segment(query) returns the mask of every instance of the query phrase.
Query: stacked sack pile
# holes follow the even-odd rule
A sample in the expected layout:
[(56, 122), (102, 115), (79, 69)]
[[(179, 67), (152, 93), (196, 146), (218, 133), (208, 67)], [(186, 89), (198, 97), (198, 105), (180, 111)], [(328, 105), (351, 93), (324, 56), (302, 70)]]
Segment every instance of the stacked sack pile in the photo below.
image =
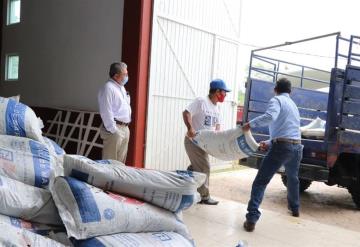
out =
[(181, 218), (181, 212), (200, 200), (196, 189), (205, 181), (205, 176), (200, 173), (184, 171), (168, 172), (133, 168), (112, 160), (94, 161), (78, 155), (68, 155), (54, 142), (42, 136), (41, 126), (34, 112), (28, 107), (14, 100), (0, 97), (0, 195), (2, 199), (0, 203), (0, 245), (11, 246), (149, 246), (194, 246), (194, 242)]
[(69, 236), (77, 240), (74, 241), (75, 246), (123, 246), (127, 247), (134, 246), (195, 246), (186, 226), (181, 220), (181, 212), (200, 200), (197, 189), (205, 181), (205, 175), (200, 173), (185, 171), (168, 172), (164, 171), (140, 169), (126, 166), (119, 162), (111, 160), (104, 161), (93, 161), (85, 157), (76, 155), (64, 155), (64, 177), (57, 177), (52, 187), (52, 195)]
[(64, 152), (60, 147), (54, 148), (55, 143), (42, 136), (40, 125), (35, 113), (27, 106), (16, 101), (16, 100), (0, 97), (0, 213), (0, 246), (64, 246), (59, 243), (43, 236), (47, 236), (55, 238), (65, 230), (49, 189), (50, 184), (56, 176), (63, 174), (62, 159)]

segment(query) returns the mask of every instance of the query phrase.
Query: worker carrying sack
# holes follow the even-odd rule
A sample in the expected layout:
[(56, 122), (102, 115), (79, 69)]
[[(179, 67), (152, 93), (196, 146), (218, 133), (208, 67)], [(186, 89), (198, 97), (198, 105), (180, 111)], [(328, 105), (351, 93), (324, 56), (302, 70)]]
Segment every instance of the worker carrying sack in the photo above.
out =
[(55, 154), (51, 154), (46, 146), (41, 143), (28, 138), (4, 135), (0, 135), (0, 175), (5, 176), (35, 187), (44, 188), (48, 187), (50, 179), (63, 174), (62, 161)]
[(12, 179), (0, 175), (0, 214), (11, 216), (24, 219), (29, 221), (34, 222), (53, 225), (62, 225), (62, 223), (57, 210), (54, 203), (50, 192), (46, 190), (28, 185), (22, 183)]
[(153, 232), (151, 233), (121, 233), (112, 235), (102, 236), (85, 240), (80, 240), (74, 241), (76, 247), (94, 247), (92, 246), (101, 247), (124, 247), (145, 246), (168, 247), (191, 247), (195, 246), (192, 242), (186, 239), (180, 235), (176, 233), (172, 232)]
[(65, 247), (62, 244), (50, 239), (34, 233), (30, 231), (24, 229), (9, 225), (6, 223), (0, 221), (0, 246), (13, 247), (26, 247), (30, 246), (43, 247)]
[(104, 193), (101, 189), (97, 188), (71, 177), (57, 177), (51, 190), (55, 202), (66, 228), (69, 237), (73, 237), (79, 240), (97, 236), (106, 235), (124, 232), (145, 232), (168, 231), (174, 231), (188, 238), (190, 237), (186, 226), (178, 219), (174, 213), (146, 203), (133, 199), (110, 193)]
[(0, 97), (0, 134), (16, 136), (27, 137), (45, 144), (45, 142), (42, 136), (41, 125), (40, 127), (39, 121), (31, 108), (23, 104), (11, 99)]
[(106, 191), (110, 191), (132, 197), (152, 204), (164, 208), (173, 212), (178, 212), (188, 208), (199, 201), (200, 197), (198, 195), (197, 188), (201, 186), (205, 180), (205, 174), (191, 171), (162, 171), (136, 168), (123, 165), (119, 165), (113, 161), (100, 161), (96, 162), (82, 156), (76, 155), (64, 155), (64, 172), (65, 176), (71, 176)]
[(253, 137), (250, 131), (243, 132), (240, 126), (233, 129), (222, 131), (201, 130), (196, 132), (196, 136), (190, 139), (194, 143), (206, 152), (216, 158), (224, 161), (237, 160), (251, 156), (257, 150), (259, 146)]

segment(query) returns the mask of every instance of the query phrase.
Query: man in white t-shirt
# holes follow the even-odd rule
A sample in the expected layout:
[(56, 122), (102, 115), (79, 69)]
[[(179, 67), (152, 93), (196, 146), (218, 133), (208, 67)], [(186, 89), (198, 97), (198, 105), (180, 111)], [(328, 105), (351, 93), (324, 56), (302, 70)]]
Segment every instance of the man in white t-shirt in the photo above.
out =
[(127, 66), (124, 62), (116, 63), (111, 64), (109, 72), (109, 79), (101, 89), (98, 94), (99, 111), (103, 122), (100, 134), (104, 145), (102, 155), (102, 159), (110, 159), (117, 160), (125, 164), (126, 159), (130, 134), (128, 126), (131, 121), (131, 115), (130, 98), (124, 86), (128, 81), (128, 75)]
[(211, 80), (209, 94), (207, 97), (201, 97), (197, 98), (189, 105), (188, 105), (183, 113), (183, 119), (188, 131), (184, 141), (185, 149), (190, 160), (191, 164), (188, 168), (188, 170), (205, 173), (207, 177), (205, 183), (197, 189), (201, 196), (200, 204), (217, 205), (219, 202), (211, 198), (209, 192), (209, 182), (210, 168), (209, 157), (207, 153), (193, 143), (190, 139), (195, 136), (196, 131), (203, 129), (214, 130), (220, 130), (221, 118), (218, 102), (223, 102), (227, 92), (230, 92), (223, 80), (219, 79), (216, 79), (212, 81)]

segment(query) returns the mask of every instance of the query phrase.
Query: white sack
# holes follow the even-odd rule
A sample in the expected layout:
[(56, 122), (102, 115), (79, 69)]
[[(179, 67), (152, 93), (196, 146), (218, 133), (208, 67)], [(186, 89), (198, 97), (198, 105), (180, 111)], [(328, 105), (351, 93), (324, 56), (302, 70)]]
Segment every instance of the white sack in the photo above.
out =
[(10, 216), (2, 215), (0, 213), (0, 223), (8, 224), (8, 225), (22, 229), (24, 229), (43, 236), (48, 236), (51, 232), (56, 231), (62, 231), (66, 230), (63, 227), (59, 226), (52, 226), (44, 224), (31, 222), (18, 218)]
[(63, 156), (65, 153), (64, 149), (63, 149), (55, 142), (49, 138), (48, 138), (44, 136), (45, 144), (49, 150), (51, 152), (59, 156)]
[(67, 237), (67, 233), (65, 232), (60, 232), (50, 231), (47, 237), (66, 246), (68, 246), (72, 247), (73, 245), (69, 238)]
[(11, 247), (63, 247), (64, 245), (50, 239), (34, 233), (26, 230), (9, 225), (5, 223), (0, 222), (0, 246)]
[(10, 135), (15, 136), (27, 137), (33, 139), (42, 143), (44, 143), (44, 140), (42, 136), (42, 132), (40, 127), (39, 122), (35, 114), (31, 108), (21, 103), (16, 102), (15, 100), (6, 98), (0, 97), (0, 134)]
[(321, 118), (317, 117), (316, 119), (311, 122), (307, 125), (300, 127), (301, 134), (304, 136), (312, 136), (316, 137), (323, 138), (325, 134), (325, 131), (326, 121), (322, 120)]
[(302, 131), (308, 129), (316, 129), (320, 128), (321, 129), (325, 129), (326, 121), (322, 120), (321, 118), (317, 117), (316, 119), (311, 122), (307, 125), (300, 127), (301, 132)]
[(53, 225), (62, 225), (62, 223), (57, 210), (54, 203), (50, 192), (46, 190), (28, 185), (22, 183), (12, 179), (0, 175), (0, 214), (21, 218), (29, 221)]
[[(136, 198), (169, 210), (173, 212), (177, 212), (188, 208), (199, 201), (200, 197), (198, 195), (197, 188), (201, 186), (205, 180), (205, 174), (191, 171), (160, 171), (156, 170), (140, 169), (123, 165), (119, 165), (113, 161), (100, 161), (96, 162), (82, 156), (76, 155), (65, 155), (64, 160), (64, 172), (65, 176), (71, 176), (106, 191), (110, 191)], [(103, 164), (97, 162), (102, 162)]]
[(103, 192), (102, 190), (70, 177), (57, 177), (52, 188), (52, 195), (66, 228), (69, 237), (73, 237), (76, 239), (86, 239), (92, 237), (124, 232), (144, 232), (167, 231), (176, 231), (184, 236), (188, 236), (188, 231), (185, 225), (181, 221), (177, 219), (174, 213), (146, 203), (118, 195)]
[(253, 137), (250, 131), (243, 133), (241, 127), (236, 128), (224, 131), (217, 131), (203, 130), (197, 131), (196, 136), (190, 140), (206, 152), (214, 157), (218, 159), (227, 161), (232, 160), (238, 160), (252, 155), (257, 150), (259, 146)]
[(47, 188), (51, 178), (62, 175), (63, 173), (62, 163), (56, 155), (50, 153), (47, 147), (41, 143), (28, 138), (4, 135), (0, 135), (0, 175), (5, 176), (35, 187)]
[(194, 244), (180, 235), (176, 233), (172, 232), (156, 232), (152, 233), (121, 233), (113, 235), (103, 236), (98, 237), (85, 240), (76, 241), (75, 246), (78, 247), (94, 247), (92, 246), (101, 247), (130, 247), (141, 246), (164, 247), (193, 247)]
[(12, 99), (16, 101), (16, 102), (20, 102), (20, 95), (17, 95), (13, 96), (7, 98)]

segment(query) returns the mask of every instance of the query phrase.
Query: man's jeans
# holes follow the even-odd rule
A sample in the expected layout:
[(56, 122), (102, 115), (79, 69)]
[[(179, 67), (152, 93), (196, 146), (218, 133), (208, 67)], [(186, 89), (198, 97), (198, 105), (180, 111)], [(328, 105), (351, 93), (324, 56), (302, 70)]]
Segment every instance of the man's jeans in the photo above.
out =
[(294, 144), (283, 142), (277, 142), (272, 144), (268, 152), (262, 162), (252, 186), (251, 197), (247, 207), (248, 212), (246, 216), (247, 221), (254, 223), (259, 219), (261, 214), (258, 209), (262, 201), (267, 184), (269, 183), (273, 176), (281, 166), (284, 166), (287, 178), (287, 191), (288, 207), (293, 211), (299, 210), (299, 184), (298, 173), (300, 162), (302, 158), (303, 145), (299, 144)]

